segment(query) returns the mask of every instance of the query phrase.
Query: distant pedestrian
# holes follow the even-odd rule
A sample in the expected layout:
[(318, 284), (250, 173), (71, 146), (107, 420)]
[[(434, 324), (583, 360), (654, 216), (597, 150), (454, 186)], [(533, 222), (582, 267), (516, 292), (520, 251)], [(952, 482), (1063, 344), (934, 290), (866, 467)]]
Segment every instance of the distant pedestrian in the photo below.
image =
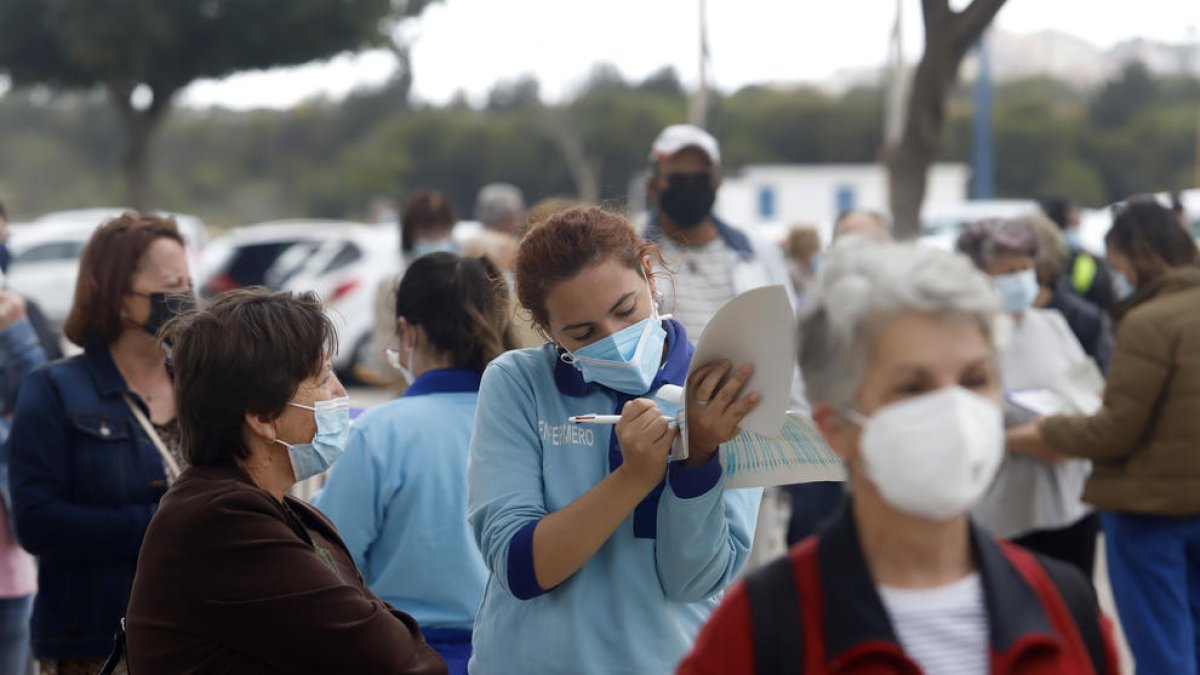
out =
[(66, 337), (85, 348), (82, 354), (38, 368), (26, 379), (19, 392), (9, 440), (10, 481), (18, 540), (38, 560), (38, 587), (32, 625), (33, 648), (44, 673), (57, 675), (98, 670), (126, 607), (143, 536), (162, 495), (184, 466), (172, 382), (157, 334), (166, 321), (195, 302), (183, 240), (172, 220), (127, 213), (100, 225), (83, 250), (72, 309), (65, 324)]

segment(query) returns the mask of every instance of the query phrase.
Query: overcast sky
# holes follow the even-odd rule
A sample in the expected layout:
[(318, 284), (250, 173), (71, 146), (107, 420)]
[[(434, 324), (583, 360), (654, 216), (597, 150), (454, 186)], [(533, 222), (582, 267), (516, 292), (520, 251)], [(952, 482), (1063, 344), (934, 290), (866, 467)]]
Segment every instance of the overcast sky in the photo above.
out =
[[(462, 90), (478, 103), (495, 82), (531, 73), (541, 81), (543, 94), (553, 100), (572, 93), (596, 62), (613, 62), (629, 79), (639, 79), (665, 65), (673, 65), (688, 85), (697, 80), (698, 0), (444, 0), (402, 31), (411, 38), (416, 98), (443, 103)], [(721, 89), (731, 90), (752, 82), (820, 81), (840, 69), (882, 64), (896, 10), (896, 0), (708, 0), (713, 79)], [(1050, 28), (1064, 30), (1104, 47), (1136, 36), (1174, 42), (1195, 40), (1200, 24), (1200, 0), (1009, 0), (996, 19), (1002, 29), (1024, 33)], [(184, 104), (200, 106), (215, 104), (238, 108), (287, 107), (318, 93), (338, 98), (354, 87), (384, 82), (396, 68), (393, 56), (383, 52), (370, 52), (298, 68), (241, 74), (219, 81), (201, 81), (185, 91)], [(902, 0), (907, 52), (916, 59), (923, 39), (919, 0)]]

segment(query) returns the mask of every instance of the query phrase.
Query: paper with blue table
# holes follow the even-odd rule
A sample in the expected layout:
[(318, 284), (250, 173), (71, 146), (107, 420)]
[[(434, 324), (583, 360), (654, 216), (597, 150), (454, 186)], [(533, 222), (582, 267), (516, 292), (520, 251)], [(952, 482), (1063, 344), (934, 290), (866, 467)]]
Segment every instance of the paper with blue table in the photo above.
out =
[[(841, 461), (829, 448), (806, 415), (788, 411), (796, 354), (796, 323), (791, 302), (784, 287), (776, 285), (758, 288), (739, 295), (720, 308), (699, 337), (689, 370), (689, 375), (707, 363), (726, 358), (737, 367), (744, 363), (753, 364), (754, 372), (743, 392), (760, 392), (761, 402), (742, 420), (740, 434), (720, 447), (720, 458), (727, 488), (765, 487), (804, 482), (845, 480), (845, 471)], [(687, 424), (681, 424), (680, 447), (687, 449)], [(686, 420), (686, 402), (681, 402), (678, 409), (679, 420)]]

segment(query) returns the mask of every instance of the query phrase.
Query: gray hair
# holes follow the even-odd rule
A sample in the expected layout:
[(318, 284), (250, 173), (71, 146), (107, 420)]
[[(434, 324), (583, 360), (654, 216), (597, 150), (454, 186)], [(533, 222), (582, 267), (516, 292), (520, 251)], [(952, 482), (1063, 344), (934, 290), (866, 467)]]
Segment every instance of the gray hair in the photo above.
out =
[(1018, 218), (1007, 220), (992, 219), (975, 222), (966, 226), (960, 234), (956, 243), (957, 250), (966, 255), (981, 269), (985, 269), (999, 257), (1006, 255), (1020, 255), (1036, 258), (1038, 254), (1039, 242), (1036, 231), (1030, 221)]
[(506, 183), (491, 183), (483, 187), (477, 195), (475, 213), (476, 219), (486, 227), (490, 228), (503, 224), (511, 219), (519, 219), (524, 209), (524, 202), (523, 195), (520, 189), (514, 185)]
[(856, 235), (841, 240), (829, 250), (799, 320), (799, 363), (811, 401), (828, 403), (840, 412), (855, 408), (871, 348), (886, 324), (896, 317), (908, 313), (924, 313), (969, 320), (980, 327), (995, 354), (1005, 335), (1006, 317), (990, 281), (963, 256), (912, 243), (878, 242)]

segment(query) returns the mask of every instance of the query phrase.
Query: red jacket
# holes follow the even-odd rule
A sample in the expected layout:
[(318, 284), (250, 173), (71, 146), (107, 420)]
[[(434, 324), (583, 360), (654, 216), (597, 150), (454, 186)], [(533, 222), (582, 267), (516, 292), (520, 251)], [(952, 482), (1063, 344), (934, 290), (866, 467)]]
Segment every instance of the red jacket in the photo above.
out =
[[(851, 508), (847, 508), (824, 531), (794, 546), (789, 554), (796, 581), (803, 632), (804, 674), (920, 675), (921, 669), (904, 654), (863, 558)], [(1095, 672), (1084, 641), (1058, 589), (1037, 558), (1020, 547), (995, 539), (972, 525), (971, 534), (972, 551), (980, 573), (989, 625), (990, 673), (1030, 675), (1091, 675)], [(744, 581), (732, 589), (700, 634), (694, 648), (678, 669), (678, 675), (755, 675), (750, 609)], [(1117, 675), (1119, 667), (1108, 621), (1100, 612), (1089, 585), (1078, 575), (1078, 584), (1090, 594), (1102, 637), (1106, 668), (1100, 675)]]

